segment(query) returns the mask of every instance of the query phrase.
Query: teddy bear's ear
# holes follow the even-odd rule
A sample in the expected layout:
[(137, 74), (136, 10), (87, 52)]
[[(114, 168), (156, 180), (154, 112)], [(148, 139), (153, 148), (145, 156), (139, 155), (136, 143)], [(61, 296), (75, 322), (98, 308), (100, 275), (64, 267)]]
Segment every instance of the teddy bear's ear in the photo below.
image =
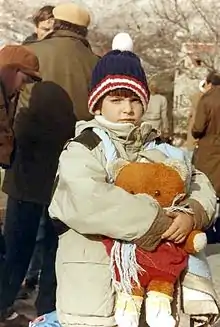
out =
[(191, 172), (188, 166), (185, 162), (173, 159), (168, 159), (164, 161), (164, 164), (169, 166), (174, 169), (178, 172), (185, 185), (185, 186), (187, 190), (189, 180), (191, 180)]
[(120, 158), (118, 159), (117, 159), (107, 165), (107, 169), (109, 173), (113, 179), (114, 180), (116, 179), (121, 169), (123, 168), (130, 163), (130, 162)]

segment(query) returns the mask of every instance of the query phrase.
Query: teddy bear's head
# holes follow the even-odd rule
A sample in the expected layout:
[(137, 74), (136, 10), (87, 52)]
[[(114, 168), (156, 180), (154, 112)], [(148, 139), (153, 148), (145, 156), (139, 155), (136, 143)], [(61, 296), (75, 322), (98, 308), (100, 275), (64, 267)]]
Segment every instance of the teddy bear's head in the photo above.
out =
[(174, 200), (178, 195), (181, 195), (185, 193), (184, 173), (180, 168), (178, 165), (172, 164), (171, 166), (170, 162), (162, 163), (150, 163), (136, 162), (130, 163), (125, 161), (121, 161), (117, 163), (115, 171), (115, 185), (122, 188), (128, 192), (132, 194), (145, 193), (151, 196), (159, 202), (162, 207), (167, 207), (171, 206)]

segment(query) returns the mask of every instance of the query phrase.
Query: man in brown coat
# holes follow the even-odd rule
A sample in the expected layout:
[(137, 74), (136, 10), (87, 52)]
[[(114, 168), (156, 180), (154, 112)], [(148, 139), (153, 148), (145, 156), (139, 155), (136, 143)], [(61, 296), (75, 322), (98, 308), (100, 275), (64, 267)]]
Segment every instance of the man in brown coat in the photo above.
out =
[[(53, 11), (55, 21), (54, 24), (54, 31), (43, 40), (39, 42), (32, 43), (28, 45), (37, 56), (40, 63), (40, 70), (44, 81), (52, 81), (64, 88), (72, 100), (74, 108), (74, 112), (78, 120), (87, 120), (92, 118), (88, 111), (88, 91), (91, 73), (99, 58), (92, 52), (89, 42), (86, 38), (88, 31), (87, 29), (90, 23), (90, 14), (84, 9), (72, 3), (70, 4), (64, 4), (56, 6)], [(22, 106), (26, 106), (30, 95), (30, 88), (26, 88), (22, 95), (21, 102)]]
[[(74, 136), (74, 127), (76, 120), (83, 119), (87, 120), (92, 117), (88, 114), (87, 101), (91, 72), (98, 59), (93, 53), (86, 38), (88, 26), (90, 22), (90, 16), (86, 9), (72, 3), (59, 5), (53, 9), (54, 21), (54, 32), (41, 41), (27, 45), (38, 57), (40, 65), (40, 70), (43, 80), (40, 86), (32, 88), (26, 87), (21, 94), (19, 104), (19, 111), (15, 119), (15, 134), (18, 145), (14, 163), (11, 169), (6, 172), (2, 190), (8, 194), (8, 202), (6, 220), (6, 236), (8, 240), (7, 268), (0, 296), (0, 308), (3, 318), (7, 318), (26, 273), (34, 247), (40, 219), (43, 211), (47, 212), (47, 207), (50, 201), (60, 153), (67, 139)], [(56, 289), (54, 269), (54, 265), (57, 243), (57, 239), (51, 221), (47, 218), (46, 225), (45, 239), (47, 252), (41, 273), (40, 288), (37, 304), (37, 310), (39, 315), (55, 310), (55, 293)], [(15, 253), (20, 253), (19, 258)]]
[(218, 197), (220, 197), (220, 100), (220, 74), (214, 73), (210, 73), (207, 78), (205, 87), (207, 91), (206, 92), (199, 101), (195, 118), (195, 121), (192, 130), (192, 134), (195, 139), (198, 139), (198, 145), (195, 150), (193, 160), (196, 168), (202, 171), (208, 176), (214, 187)]

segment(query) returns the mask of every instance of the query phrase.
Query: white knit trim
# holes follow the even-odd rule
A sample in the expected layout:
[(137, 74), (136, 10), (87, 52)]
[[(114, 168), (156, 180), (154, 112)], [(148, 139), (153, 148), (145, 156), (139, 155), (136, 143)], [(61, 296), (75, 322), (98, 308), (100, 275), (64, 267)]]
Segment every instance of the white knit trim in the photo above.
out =
[[(144, 88), (139, 84), (133, 80), (128, 78), (118, 78), (110, 77), (104, 81), (90, 94), (88, 103), (89, 109), (90, 114), (94, 114), (93, 110), (95, 105), (100, 98), (105, 94), (112, 90), (114, 90), (120, 88), (125, 88), (133, 91), (140, 99), (144, 108), (145, 112), (147, 108), (148, 99), (148, 95)], [(96, 95), (100, 92), (98, 96)], [(113, 84), (117, 83), (117, 85)], [(137, 88), (138, 90), (135, 89)]]

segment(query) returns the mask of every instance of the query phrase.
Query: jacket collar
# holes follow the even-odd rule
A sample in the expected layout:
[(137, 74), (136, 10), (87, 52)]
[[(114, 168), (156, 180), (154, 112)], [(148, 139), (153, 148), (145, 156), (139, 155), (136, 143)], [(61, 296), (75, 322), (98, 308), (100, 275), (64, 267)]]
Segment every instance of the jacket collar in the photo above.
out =
[(46, 37), (47, 38), (62, 37), (66, 37), (81, 41), (87, 48), (91, 49), (91, 47), (87, 39), (81, 35), (75, 32), (67, 30), (57, 30), (53, 32)]
[(99, 115), (95, 116), (95, 120), (98, 124), (100, 126), (105, 129), (106, 132), (110, 135), (113, 140), (117, 140), (121, 143), (125, 145), (131, 145), (137, 142), (141, 144), (144, 144), (153, 140), (159, 136), (158, 132), (152, 129), (151, 125), (147, 124), (146, 122), (142, 122), (140, 126), (135, 126), (134, 124), (128, 123), (112, 123), (106, 120), (103, 116), (97, 116)]

